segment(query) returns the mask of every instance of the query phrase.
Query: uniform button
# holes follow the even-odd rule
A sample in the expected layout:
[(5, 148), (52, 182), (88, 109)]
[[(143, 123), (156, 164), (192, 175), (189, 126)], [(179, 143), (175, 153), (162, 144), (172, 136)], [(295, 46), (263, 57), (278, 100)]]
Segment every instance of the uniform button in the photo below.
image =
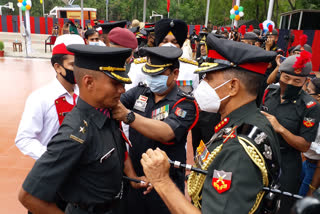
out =
[(293, 103), (296, 103), (296, 100), (294, 100)]
[(67, 98), (63, 98), (63, 101), (67, 100), (65, 99)]
[(218, 124), (218, 127), (221, 127), (221, 124)]
[(60, 116), (62, 116), (62, 113), (59, 113)]
[(58, 104), (58, 101), (56, 101), (56, 104)]

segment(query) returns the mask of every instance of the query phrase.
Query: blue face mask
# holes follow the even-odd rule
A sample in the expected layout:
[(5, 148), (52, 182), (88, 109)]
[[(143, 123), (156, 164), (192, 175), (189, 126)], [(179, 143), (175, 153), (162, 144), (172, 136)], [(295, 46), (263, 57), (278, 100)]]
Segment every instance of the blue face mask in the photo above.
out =
[(148, 86), (149, 86), (151, 91), (155, 93), (159, 93), (160, 94), (164, 92), (168, 89), (167, 84), (168, 76), (164, 75), (159, 75), (153, 76), (147, 75), (146, 81), (147, 81)]

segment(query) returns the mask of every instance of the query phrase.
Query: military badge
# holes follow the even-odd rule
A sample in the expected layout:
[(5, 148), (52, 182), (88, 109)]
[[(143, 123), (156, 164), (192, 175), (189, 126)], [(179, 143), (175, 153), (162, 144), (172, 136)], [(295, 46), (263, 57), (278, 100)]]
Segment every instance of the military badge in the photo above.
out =
[(264, 150), (265, 150), (263, 153), (263, 154), (265, 157), (266, 158), (270, 160), (272, 160), (272, 152), (271, 147), (265, 144), (264, 146)]
[(197, 148), (195, 159), (195, 163), (197, 167), (202, 168), (203, 164), (207, 161), (207, 159), (210, 154), (210, 153), (207, 148), (204, 142), (201, 139), (199, 146)]
[(183, 118), (185, 118), (187, 113), (187, 112), (178, 107), (177, 107), (175, 112), (176, 116)]
[(303, 124), (305, 127), (310, 128), (314, 126), (315, 124), (315, 119), (311, 118), (304, 117)]
[(256, 144), (260, 145), (263, 141), (264, 143), (264, 141), (267, 137), (267, 135), (263, 132), (262, 132), (256, 136), (254, 140)]
[(232, 172), (228, 172), (222, 171), (214, 170), (212, 181), (212, 185), (215, 190), (220, 194), (230, 189), (231, 186)]
[(142, 112), (145, 112), (145, 107), (146, 109), (148, 97), (141, 95), (140, 95), (138, 99), (136, 101), (134, 107), (134, 109), (138, 110)]
[(316, 105), (316, 103), (317, 102), (311, 101), (307, 103), (306, 107), (309, 108), (310, 108)]

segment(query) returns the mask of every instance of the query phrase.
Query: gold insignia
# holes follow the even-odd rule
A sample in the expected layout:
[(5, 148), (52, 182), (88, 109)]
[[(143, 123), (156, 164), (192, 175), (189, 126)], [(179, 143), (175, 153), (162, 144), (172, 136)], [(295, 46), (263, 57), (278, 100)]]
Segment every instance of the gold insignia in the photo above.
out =
[(111, 72), (112, 75), (119, 80), (126, 82), (131, 82), (131, 79), (129, 78), (123, 77), (114, 73), (115, 72)]
[(85, 127), (81, 127), (80, 125), (80, 129), (79, 132), (84, 134), (86, 132)]
[(83, 120), (84, 125), (87, 127), (88, 127), (88, 124), (86, 120)]
[(82, 143), (85, 141), (71, 134), (70, 137), (70, 139), (72, 139), (82, 144)]
[(137, 64), (139, 64), (147, 62), (147, 58), (145, 57), (140, 58), (134, 59), (134, 63)]
[(123, 68), (115, 67), (107, 66), (109, 67), (99, 67), (99, 70), (102, 71), (111, 71), (109, 72), (118, 71), (124, 71), (127, 69)]
[(170, 32), (166, 35), (173, 35), (172, 31), (168, 31)]
[(180, 57), (179, 60), (186, 63), (198, 66), (198, 62), (196, 62), (196, 61), (185, 58)]

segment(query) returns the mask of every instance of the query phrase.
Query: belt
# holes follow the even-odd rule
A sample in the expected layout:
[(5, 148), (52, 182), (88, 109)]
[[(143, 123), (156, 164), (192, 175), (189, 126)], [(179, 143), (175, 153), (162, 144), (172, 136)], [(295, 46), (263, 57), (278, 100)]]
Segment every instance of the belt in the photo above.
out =
[(91, 213), (102, 214), (109, 211), (114, 207), (115, 203), (115, 201), (111, 201), (113, 202), (107, 203), (91, 204), (77, 203), (73, 203), (73, 206), (78, 207), (83, 210), (87, 211)]
[(318, 160), (316, 160), (310, 159), (306, 157), (306, 159), (309, 163), (316, 164), (317, 164)]

